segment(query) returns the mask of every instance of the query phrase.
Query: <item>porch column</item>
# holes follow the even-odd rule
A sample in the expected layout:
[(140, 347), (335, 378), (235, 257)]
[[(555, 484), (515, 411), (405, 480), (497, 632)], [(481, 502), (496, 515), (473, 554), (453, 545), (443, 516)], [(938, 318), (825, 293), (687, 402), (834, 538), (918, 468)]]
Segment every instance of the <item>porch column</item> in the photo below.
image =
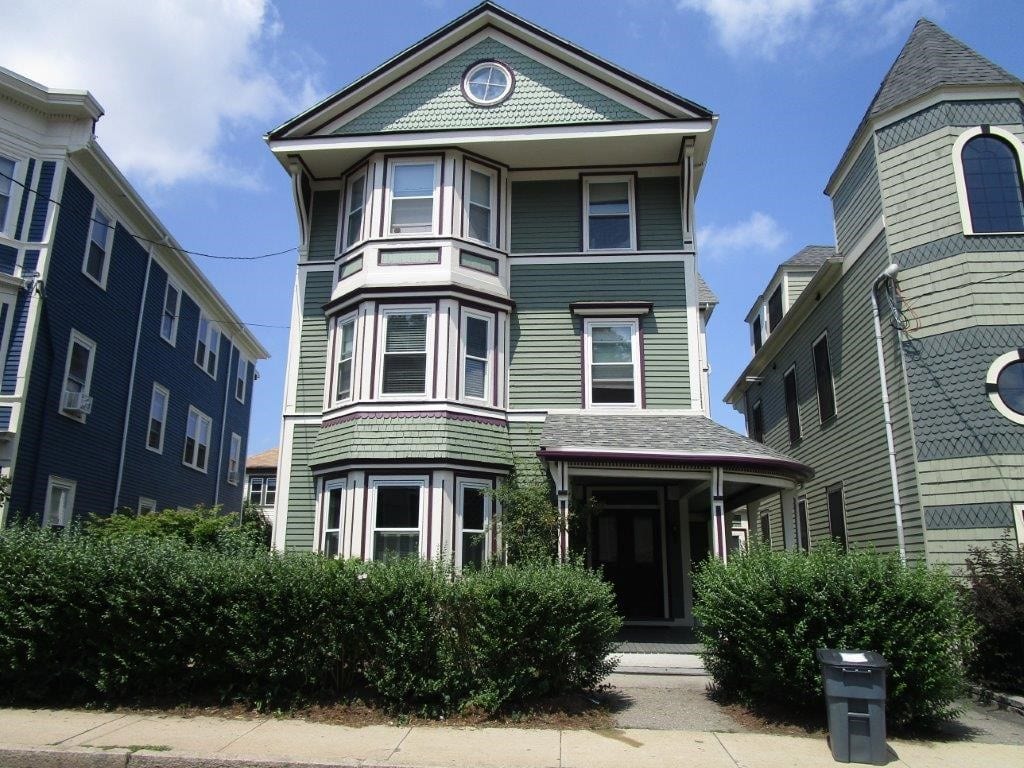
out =
[(712, 541), (712, 551), (715, 557), (727, 563), (727, 537), (724, 502), (724, 473), (721, 467), (714, 467), (712, 471), (711, 488), (711, 507), (710, 530)]
[(558, 562), (563, 563), (567, 560), (569, 551), (568, 532), (569, 500), (569, 490), (567, 466), (565, 461), (548, 461), (548, 468), (554, 483), (556, 494), (556, 501), (558, 514), (557, 537)]

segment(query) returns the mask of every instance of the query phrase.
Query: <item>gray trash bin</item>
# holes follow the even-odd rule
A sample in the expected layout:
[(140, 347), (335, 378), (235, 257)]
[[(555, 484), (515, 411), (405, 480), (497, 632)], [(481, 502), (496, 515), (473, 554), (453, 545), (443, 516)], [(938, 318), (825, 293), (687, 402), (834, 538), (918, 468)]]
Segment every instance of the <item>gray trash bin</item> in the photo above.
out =
[(828, 716), (829, 740), (834, 761), (851, 762), (885, 765), (887, 760), (885, 713), (887, 663), (881, 655), (872, 651), (844, 651), (829, 649), (818, 649), (817, 657), (821, 665)]

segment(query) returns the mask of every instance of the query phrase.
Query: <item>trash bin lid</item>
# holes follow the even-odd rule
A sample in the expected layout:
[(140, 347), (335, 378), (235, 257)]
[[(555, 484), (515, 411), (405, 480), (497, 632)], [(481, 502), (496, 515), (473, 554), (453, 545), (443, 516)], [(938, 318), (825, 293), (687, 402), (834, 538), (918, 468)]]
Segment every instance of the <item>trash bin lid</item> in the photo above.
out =
[(816, 653), (819, 662), (823, 665), (835, 667), (855, 667), (867, 669), (886, 669), (890, 664), (878, 653), (873, 651), (824, 649), (818, 649)]

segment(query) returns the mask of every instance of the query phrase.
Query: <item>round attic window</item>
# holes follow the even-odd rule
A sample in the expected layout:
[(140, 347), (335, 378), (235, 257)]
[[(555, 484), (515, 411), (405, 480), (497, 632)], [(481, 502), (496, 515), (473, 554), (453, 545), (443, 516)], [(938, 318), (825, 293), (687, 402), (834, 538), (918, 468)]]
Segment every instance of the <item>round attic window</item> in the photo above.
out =
[(1024, 352), (1018, 350), (1001, 355), (992, 364), (986, 378), (986, 388), (993, 405), (1002, 414), (1016, 423), (1024, 424)]
[(462, 90), (466, 99), (472, 103), (482, 106), (493, 106), (505, 100), (511, 94), (514, 84), (514, 77), (510, 69), (505, 65), (496, 61), (484, 61), (473, 65), (464, 74), (462, 82)]

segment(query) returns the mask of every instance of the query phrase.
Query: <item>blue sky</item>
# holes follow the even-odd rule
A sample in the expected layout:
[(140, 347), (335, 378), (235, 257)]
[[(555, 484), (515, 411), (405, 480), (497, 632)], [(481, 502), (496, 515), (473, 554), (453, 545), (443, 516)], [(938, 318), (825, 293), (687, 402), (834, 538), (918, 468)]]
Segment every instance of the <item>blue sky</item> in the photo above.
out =
[[(1014, 74), (1024, 76), (1024, 4), (1018, 0), (600, 0), (505, 0), (504, 7), (623, 67), (712, 109), (721, 118), (697, 204), (700, 268), (721, 299), (709, 329), (713, 417), (742, 431), (742, 419), (720, 400), (749, 357), (744, 315), (779, 263), (806, 244), (834, 243), (830, 205), (822, 190), (877, 87), (920, 16), (925, 16)], [(97, 127), (98, 139), (185, 248), (226, 256), (253, 256), (290, 248), (298, 239), (288, 180), (261, 140), (264, 133), (474, 6), (466, 0), (400, 0), (270, 3), (266, 0), (186, 0), (128, 4), (115, 0), (14, 0), (4, 9), (7, 25), (28, 31), (5, 42), (0, 64), (49, 86), (90, 89), (107, 110)], [(295, 254), (250, 261), (196, 260), (271, 353), (255, 389), (249, 454), (278, 443)]]

